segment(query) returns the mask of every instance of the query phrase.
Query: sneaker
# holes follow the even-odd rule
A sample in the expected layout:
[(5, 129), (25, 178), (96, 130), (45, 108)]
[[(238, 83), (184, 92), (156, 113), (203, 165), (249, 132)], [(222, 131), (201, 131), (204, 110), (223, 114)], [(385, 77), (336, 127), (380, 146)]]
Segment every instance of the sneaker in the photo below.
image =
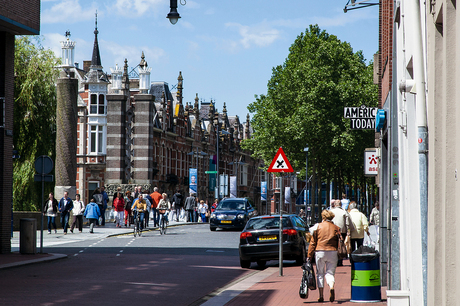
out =
[(55, 230), (55, 234), (57, 234), (57, 230)]
[(51, 234), (51, 231), (48, 231), (48, 234)]
[(64, 232), (64, 235), (67, 235), (67, 232)]

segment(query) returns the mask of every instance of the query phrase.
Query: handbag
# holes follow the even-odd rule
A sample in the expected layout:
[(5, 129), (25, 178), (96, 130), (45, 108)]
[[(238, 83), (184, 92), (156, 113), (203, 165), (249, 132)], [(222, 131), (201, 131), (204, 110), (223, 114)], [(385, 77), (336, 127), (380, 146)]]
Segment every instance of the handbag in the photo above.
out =
[(299, 290), (299, 294), (300, 298), (304, 299), (308, 298), (308, 291), (307, 274), (306, 270), (304, 270), (303, 273)]
[(206, 218), (209, 218), (210, 217), (210, 213), (208, 209), (205, 214)]
[(337, 234), (338, 240), (338, 246), (337, 250), (338, 258), (339, 260), (347, 258), (348, 253), (343, 238), (340, 233)]
[(316, 290), (316, 279), (314, 271), (312, 264), (310, 260), (307, 260), (303, 267), (305, 275), (306, 273), (307, 288), (311, 290)]

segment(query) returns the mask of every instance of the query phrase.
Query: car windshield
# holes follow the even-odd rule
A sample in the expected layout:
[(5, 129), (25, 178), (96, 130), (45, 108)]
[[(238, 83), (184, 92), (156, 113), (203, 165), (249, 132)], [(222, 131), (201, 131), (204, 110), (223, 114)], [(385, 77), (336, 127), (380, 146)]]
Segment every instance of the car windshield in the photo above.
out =
[(245, 208), (245, 202), (243, 201), (235, 201), (229, 200), (231, 201), (221, 201), (218, 205), (216, 209), (219, 210), (244, 210)]
[[(255, 229), (253, 230), (266, 229), (279, 228), (279, 217), (261, 217), (263, 218), (258, 218), (250, 219), (247, 224), (246, 229), (247, 230)], [(292, 226), (289, 218), (283, 218), (283, 227), (290, 227)]]

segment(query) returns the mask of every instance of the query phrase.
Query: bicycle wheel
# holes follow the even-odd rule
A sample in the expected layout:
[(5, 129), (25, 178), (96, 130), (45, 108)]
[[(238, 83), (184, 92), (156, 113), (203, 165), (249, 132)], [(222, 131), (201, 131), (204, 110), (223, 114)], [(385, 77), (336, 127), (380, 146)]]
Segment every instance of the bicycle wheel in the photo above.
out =
[(134, 237), (136, 237), (137, 233), (138, 225), (137, 218), (135, 218), (134, 221)]
[(164, 216), (161, 220), (160, 225), (160, 233), (162, 236), (165, 232), (165, 221)]

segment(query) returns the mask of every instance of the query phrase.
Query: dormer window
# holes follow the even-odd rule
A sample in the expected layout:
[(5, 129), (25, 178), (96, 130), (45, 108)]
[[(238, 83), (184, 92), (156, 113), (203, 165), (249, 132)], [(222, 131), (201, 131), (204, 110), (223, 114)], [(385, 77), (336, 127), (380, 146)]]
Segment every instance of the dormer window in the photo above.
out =
[(97, 115), (104, 115), (106, 114), (105, 109), (105, 96), (102, 94), (96, 95), (98, 94), (91, 94), (90, 99), (90, 114)]

